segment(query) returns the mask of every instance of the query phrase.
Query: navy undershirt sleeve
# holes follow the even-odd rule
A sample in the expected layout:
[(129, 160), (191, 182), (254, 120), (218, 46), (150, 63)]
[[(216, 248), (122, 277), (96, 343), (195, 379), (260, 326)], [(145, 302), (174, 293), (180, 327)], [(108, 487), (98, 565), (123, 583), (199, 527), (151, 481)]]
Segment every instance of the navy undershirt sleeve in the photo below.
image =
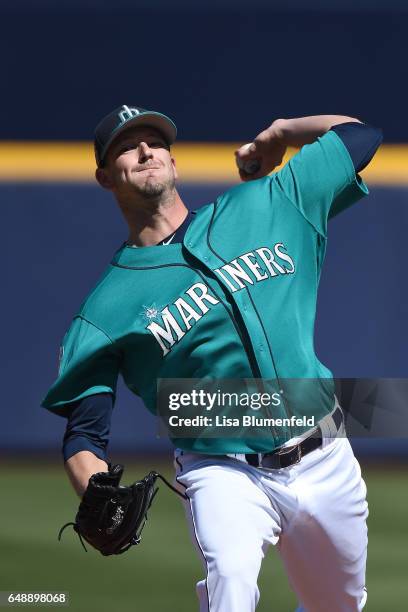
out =
[(352, 160), (356, 174), (364, 169), (372, 159), (383, 139), (382, 130), (367, 124), (355, 122), (348, 122), (333, 126), (331, 130), (335, 132), (341, 139), (346, 147)]
[(114, 400), (112, 394), (108, 393), (102, 393), (89, 396), (79, 401), (70, 403), (65, 406), (63, 416), (67, 416), (67, 426), (63, 441), (62, 453), (65, 461), (75, 454), (83, 450), (90, 451), (102, 460), (107, 460), (107, 451)]

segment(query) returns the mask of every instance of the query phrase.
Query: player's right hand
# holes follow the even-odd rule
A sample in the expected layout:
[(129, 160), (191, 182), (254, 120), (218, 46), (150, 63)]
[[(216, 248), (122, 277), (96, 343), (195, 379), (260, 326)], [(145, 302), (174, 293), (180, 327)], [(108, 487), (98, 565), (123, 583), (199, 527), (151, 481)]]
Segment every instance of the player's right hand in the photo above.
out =
[[(282, 140), (282, 135), (279, 128), (279, 119), (269, 127), (258, 134), (252, 143), (245, 144), (235, 151), (236, 163), (239, 170), (239, 174), (242, 181), (254, 180), (266, 176), (273, 170), (281, 164), (286, 151), (287, 147)], [(259, 168), (254, 173), (251, 166), (257, 160)]]

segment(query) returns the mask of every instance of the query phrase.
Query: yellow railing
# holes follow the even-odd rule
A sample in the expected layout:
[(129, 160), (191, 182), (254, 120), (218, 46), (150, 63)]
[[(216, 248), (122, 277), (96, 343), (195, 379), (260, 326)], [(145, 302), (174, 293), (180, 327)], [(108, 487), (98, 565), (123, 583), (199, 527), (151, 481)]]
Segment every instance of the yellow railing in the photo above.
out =
[[(0, 145), (0, 181), (22, 181), (45, 182), (55, 181), (80, 182), (93, 182), (95, 165), (92, 144), (88, 142), (10, 142), (2, 141)], [(175, 158), (180, 177), (180, 182), (218, 182), (233, 183), (239, 181), (233, 154), (239, 143), (180, 143), (172, 146), (172, 153)], [(370, 165), (362, 174), (369, 184), (390, 185), (408, 185), (408, 145), (396, 145), (384, 144), (381, 148)], [(290, 150), (285, 161), (296, 151)]]

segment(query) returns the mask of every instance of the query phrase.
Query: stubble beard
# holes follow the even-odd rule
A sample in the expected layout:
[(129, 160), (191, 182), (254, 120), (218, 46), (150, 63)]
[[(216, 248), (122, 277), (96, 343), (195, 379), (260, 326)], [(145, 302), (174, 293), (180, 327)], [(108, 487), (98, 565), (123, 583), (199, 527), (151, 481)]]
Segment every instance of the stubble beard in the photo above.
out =
[(143, 185), (139, 185), (135, 186), (137, 192), (143, 197), (147, 199), (160, 199), (163, 195), (172, 193), (175, 187), (175, 179), (171, 178), (166, 182), (155, 182), (154, 180), (148, 179)]

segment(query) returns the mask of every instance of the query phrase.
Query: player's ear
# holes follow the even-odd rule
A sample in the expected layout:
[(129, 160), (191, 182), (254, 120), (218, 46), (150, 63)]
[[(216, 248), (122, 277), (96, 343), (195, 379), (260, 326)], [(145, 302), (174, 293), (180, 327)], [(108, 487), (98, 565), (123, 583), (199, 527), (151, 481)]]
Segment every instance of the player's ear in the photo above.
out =
[(173, 168), (174, 175), (175, 179), (178, 179), (178, 174), (176, 166), (176, 162), (174, 158), (172, 157), (171, 156), (171, 160)]
[(110, 177), (108, 172), (103, 168), (97, 168), (95, 172), (95, 177), (99, 185), (108, 190), (112, 190), (113, 186), (113, 183)]

